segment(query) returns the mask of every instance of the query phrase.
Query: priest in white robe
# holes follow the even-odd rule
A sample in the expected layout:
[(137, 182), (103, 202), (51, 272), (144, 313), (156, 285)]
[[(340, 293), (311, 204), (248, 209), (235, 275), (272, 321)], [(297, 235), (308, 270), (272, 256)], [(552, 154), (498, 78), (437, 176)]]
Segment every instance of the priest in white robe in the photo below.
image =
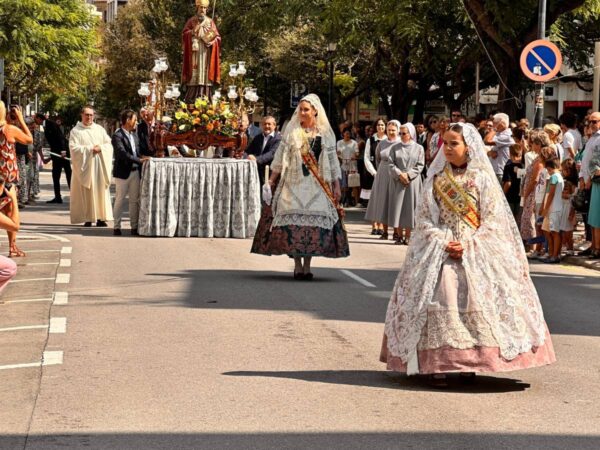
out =
[(94, 122), (94, 110), (91, 106), (87, 106), (82, 109), (81, 120), (70, 133), (69, 143), (73, 169), (71, 185), (70, 214), (72, 224), (84, 223), (84, 226), (91, 226), (94, 221), (97, 226), (107, 226), (106, 221), (113, 220), (112, 208), (110, 198), (110, 187), (112, 171), (113, 149), (110, 138), (104, 128)]

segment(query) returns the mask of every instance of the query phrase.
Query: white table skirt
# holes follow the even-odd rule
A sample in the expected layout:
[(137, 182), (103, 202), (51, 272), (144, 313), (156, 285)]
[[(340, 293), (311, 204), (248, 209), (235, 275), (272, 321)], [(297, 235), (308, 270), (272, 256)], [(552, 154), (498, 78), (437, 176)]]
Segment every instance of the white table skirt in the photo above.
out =
[(260, 184), (256, 162), (250, 160), (216, 159), (159, 158), (150, 160), (144, 164), (141, 184), (140, 201), (140, 211), (138, 231), (142, 236), (189, 237), (246, 238), (254, 235), (260, 216), (261, 207), (260, 198)]

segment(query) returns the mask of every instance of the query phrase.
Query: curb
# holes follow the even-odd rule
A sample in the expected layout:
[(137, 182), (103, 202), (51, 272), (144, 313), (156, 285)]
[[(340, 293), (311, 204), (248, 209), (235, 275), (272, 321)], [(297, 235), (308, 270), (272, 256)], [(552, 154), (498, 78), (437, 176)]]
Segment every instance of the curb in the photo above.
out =
[(570, 256), (563, 258), (561, 262), (582, 267), (592, 270), (600, 271), (600, 260), (597, 259), (591, 260), (586, 257)]

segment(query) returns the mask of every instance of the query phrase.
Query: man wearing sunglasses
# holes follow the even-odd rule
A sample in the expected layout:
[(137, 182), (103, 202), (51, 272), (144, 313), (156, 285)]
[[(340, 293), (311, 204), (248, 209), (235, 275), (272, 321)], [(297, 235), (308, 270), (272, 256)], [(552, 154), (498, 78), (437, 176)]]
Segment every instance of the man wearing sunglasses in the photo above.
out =
[(582, 158), (579, 176), (579, 188), (586, 191), (586, 195), (590, 200), (590, 205), (587, 217), (587, 222), (592, 228), (592, 246), (587, 250), (578, 254), (595, 258), (600, 258), (600, 221), (596, 222), (600, 216), (600, 202), (594, 200), (592, 193), (593, 188), (598, 189), (600, 186), (599, 182), (592, 182), (593, 177), (600, 175), (600, 169), (592, 173), (590, 170), (592, 160), (600, 153), (598, 149), (600, 146), (600, 112), (594, 112), (590, 114), (588, 121), (588, 126), (591, 133), (591, 136), (585, 146)]

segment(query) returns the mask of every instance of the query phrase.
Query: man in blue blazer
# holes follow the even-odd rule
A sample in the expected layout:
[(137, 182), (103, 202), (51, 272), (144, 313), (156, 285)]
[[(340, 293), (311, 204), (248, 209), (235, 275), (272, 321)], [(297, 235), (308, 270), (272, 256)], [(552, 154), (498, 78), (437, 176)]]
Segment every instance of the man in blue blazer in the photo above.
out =
[(281, 134), (276, 131), (276, 122), (274, 117), (270, 116), (265, 116), (262, 121), (262, 132), (254, 138), (246, 150), (249, 159), (257, 161), (260, 180), (262, 185), (265, 183), (264, 174), (265, 166), (271, 164), (281, 141)]
[(133, 110), (128, 109), (121, 112), (121, 127), (112, 135), (112, 142), (115, 158), (113, 169), (113, 176), (115, 180), (116, 190), (115, 204), (113, 209), (114, 219), (114, 235), (121, 235), (121, 223), (125, 199), (129, 196), (129, 212), (132, 235), (138, 235), (139, 200), (141, 169), (143, 163), (150, 158), (142, 155), (139, 140), (136, 132), (137, 116)]

